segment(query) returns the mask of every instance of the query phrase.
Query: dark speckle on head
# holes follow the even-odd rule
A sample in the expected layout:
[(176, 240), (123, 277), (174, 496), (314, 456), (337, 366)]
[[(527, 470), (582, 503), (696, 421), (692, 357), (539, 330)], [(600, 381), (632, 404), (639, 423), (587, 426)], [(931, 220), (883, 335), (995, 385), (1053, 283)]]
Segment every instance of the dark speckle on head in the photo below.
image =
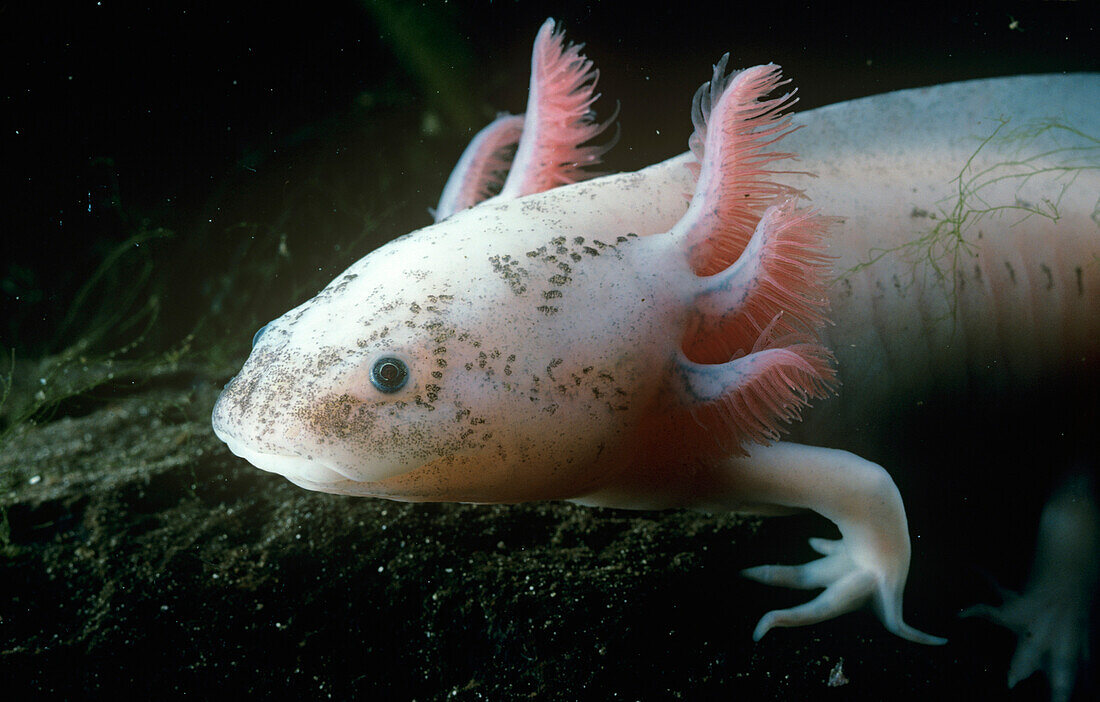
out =
[(364, 422), (373, 422), (376, 414), (364, 410), (363, 403), (345, 393), (340, 395), (327, 397), (311, 406), (302, 406), (296, 414), (302, 419), (306, 420), (307, 424), (317, 435), (340, 439), (346, 439), (352, 437), (356, 431), (362, 431)]
[(507, 254), (503, 256), (495, 255), (489, 257), (489, 261), (493, 269), (509, 286), (514, 294), (521, 295), (526, 292), (527, 288), (525, 282), (528, 276), (528, 271), (519, 265), (517, 260)]
[(553, 370), (563, 364), (563, 359), (559, 358), (555, 358), (547, 365), (545, 370), (547, 374), (552, 380), (554, 379)]

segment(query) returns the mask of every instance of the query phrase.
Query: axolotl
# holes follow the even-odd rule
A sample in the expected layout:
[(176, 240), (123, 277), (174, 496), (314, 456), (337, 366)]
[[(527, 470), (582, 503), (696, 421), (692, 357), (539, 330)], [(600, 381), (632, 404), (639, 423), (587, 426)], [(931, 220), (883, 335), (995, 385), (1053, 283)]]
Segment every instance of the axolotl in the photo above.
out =
[(805, 605), (765, 613), (753, 633), (823, 621), (868, 603), (890, 631), (919, 643), (943, 642), (905, 623), (901, 604), (912, 552), (906, 515), (897, 486), (883, 466), (831, 445), (831, 436), (880, 411), (896, 395), (931, 382), (1029, 382), (1056, 373), (1096, 373), (1100, 348), (1100, 74), (1028, 76), (965, 82), (875, 96), (790, 115), (795, 98), (775, 64), (727, 72), (724, 57), (694, 97), (690, 151), (639, 171), (583, 180), (608, 146), (591, 143), (609, 124), (594, 121), (596, 69), (548, 20), (536, 37), (527, 112), (503, 116), (476, 136), (444, 188), (434, 224), (391, 241), (354, 264), (315, 296), (262, 328), (241, 371), (224, 389), (213, 411), (213, 427), (232, 452), (307, 489), (398, 500), (490, 503), (553, 500), (631, 509), (689, 508), (771, 514), (813, 509), (836, 524), (842, 538), (810, 542), (823, 557), (804, 565), (751, 567), (745, 574), (765, 583), (824, 590)]

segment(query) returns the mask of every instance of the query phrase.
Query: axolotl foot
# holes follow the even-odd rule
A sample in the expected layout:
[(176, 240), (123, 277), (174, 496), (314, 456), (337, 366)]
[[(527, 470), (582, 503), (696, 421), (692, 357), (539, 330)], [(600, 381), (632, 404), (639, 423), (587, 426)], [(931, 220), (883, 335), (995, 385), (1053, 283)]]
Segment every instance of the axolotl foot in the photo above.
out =
[(792, 608), (770, 611), (761, 618), (753, 632), (753, 637), (757, 642), (773, 627), (803, 626), (827, 620), (856, 609), (869, 602), (887, 630), (905, 639), (922, 644), (937, 645), (945, 643), (946, 639), (924, 633), (905, 623), (902, 616), (902, 598), (908, 562), (898, 562), (888, 554), (876, 553), (870, 544), (860, 543), (858, 538), (827, 539), (810, 538), (810, 546), (824, 557), (802, 565), (764, 565), (742, 570), (744, 576), (765, 584), (800, 589), (825, 588), (822, 592), (807, 603)]
[(1090, 482), (1083, 474), (1069, 479), (1057, 490), (1043, 510), (1039, 530), (1035, 560), (1029, 580), (1022, 594), (1002, 589), (1002, 606), (977, 605), (962, 611), (961, 616), (981, 616), (1012, 630), (1019, 636), (1019, 642), (1009, 668), (1008, 684), (1011, 688), (1041, 668), (1047, 673), (1051, 689), (1051, 699), (1057, 702), (1070, 700), (1079, 664), (1087, 658), (1091, 609), (1096, 595), (1100, 572), (1097, 560), (1100, 549), (1100, 512), (1092, 498)]
[(903, 594), (908, 574), (911, 551), (907, 520), (900, 494), (890, 475), (881, 466), (847, 451), (780, 441), (769, 446), (753, 445), (750, 455), (730, 457), (723, 461), (696, 466), (692, 481), (684, 492), (676, 492), (646, 483), (628, 484), (618, 490), (595, 493), (573, 501), (595, 506), (635, 509), (682, 508), (773, 515), (812, 510), (833, 522), (841, 533), (840, 540), (813, 538), (809, 543), (823, 557), (802, 565), (765, 565), (745, 569), (743, 575), (765, 584), (804, 589), (824, 588), (823, 592), (801, 606), (766, 613), (755, 628), (754, 639), (759, 641), (771, 628), (807, 625), (831, 619), (870, 603), (887, 630), (915, 643), (939, 645), (947, 640), (920, 631), (905, 623), (902, 613)]
[(707, 496), (695, 504), (681, 504), (673, 506), (693, 506), (715, 511), (725, 509), (750, 513), (775, 514), (812, 509), (834, 523), (842, 536), (837, 540), (814, 538), (809, 543), (823, 557), (802, 565), (765, 565), (745, 569), (742, 574), (764, 584), (803, 589), (825, 589), (804, 605), (765, 613), (754, 630), (754, 639), (759, 640), (772, 628), (808, 625), (837, 617), (869, 603), (888, 631), (916, 643), (942, 645), (946, 640), (920, 631), (904, 623), (902, 605), (911, 552), (907, 521), (900, 493), (886, 469), (847, 451), (780, 441), (770, 446), (754, 446), (750, 456), (730, 458), (705, 473), (700, 472), (699, 494)]

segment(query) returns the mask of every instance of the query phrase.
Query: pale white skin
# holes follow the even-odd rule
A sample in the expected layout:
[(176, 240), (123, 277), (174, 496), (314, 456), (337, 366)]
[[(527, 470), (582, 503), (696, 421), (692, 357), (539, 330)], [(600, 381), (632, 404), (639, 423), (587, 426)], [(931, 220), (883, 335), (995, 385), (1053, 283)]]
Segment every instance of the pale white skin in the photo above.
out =
[[(503, 203), (484, 204), (388, 245), (357, 263), (316, 298), (274, 322), (214, 410), (214, 429), (236, 454), (311, 489), (416, 500), (511, 501), (554, 498), (621, 508), (691, 508), (766, 513), (811, 509), (837, 523), (842, 539), (812, 543), (825, 557), (804, 566), (761, 566), (746, 573), (770, 584), (827, 589), (806, 605), (766, 614), (754, 632), (829, 619), (869, 601), (888, 629), (913, 641), (941, 642), (904, 624), (900, 607), (911, 551), (901, 496), (884, 468), (846, 451), (826, 448), (839, 433), (921, 383), (995, 366), (997, 379), (1033, 379), (1095, 354), (1100, 333), (1100, 171), (1078, 169), (996, 180), (979, 194), (994, 205), (1056, 201), (1059, 218), (994, 216), (963, 232), (977, 255), (943, 265), (965, 281), (950, 294), (929, 269), (892, 254), (857, 272), (842, 273), (886, 250), (916, 241), (939, 222), (920, 214), (950, 212), (960, 196), (954, 179), (969, 166), (971, 174), (1082, 141), (1067, 132), (1053, 129), (1029, 139), (983, 143), (1005, 116), (1009, 130), (1041, 118), (1100, 137), (1100, 76), (1076, 75), (979, 81), (878, 96), (802, 113), (782, 148), (801, 155), (794, 167), (819, 177), (788, 176), (822, 212), (843, 218), (830, 232), (829, 251), (843, 280), (830, 288), (832, 327), (825, 331), (843, 382), (839, 395), (816, 406), (796, 432), (799, 443), (785, 441), (683, 471), (632, 470), (638, 459), (623, 444), (628, 426), (674, 370), (682, 322), (700, 288), (669, 232), (685, 213), (694, 184), (685, 155), (641, 171), (611, 176)], [(385, 353), (407, 359), (415, 376), (396, 396), (379, 397), (366, 379), (372, 362)], [(577, 379), (577, 393), (549, 390), (549, 376)], [(1063, 166), (1079, 163), (1076, 152), (1060, 151), (1042, 160)], [(573, 263), (566, 286), (551, 282), (561, 262)], [(434, 384), (430, 375), (441, 356), (448, 382)], [(533, 312), (540, 304), (557, 307), (550, 324)], [(617, 410), (606, 403), (608, 391), (625, 398)], [(595, 239), (605, 245), (595, 257), (583, 250)]]
[[(627, 226), (626, 210), (606, 209), (601, 217), (562, 215), (570, 198), (590, 187), (606, 196), (609, 183), (550, 192), (543, 197), (475, 207), (381, 249), (353, 265), (317, 297), (270, 324), (245, 367), (224, 392), (214, 412), (214, 428), (237, 454), (311, 489), (405, 499), (505, 502), (578, 496), (631, 458), (619, 449), (638, 414), (645, 409), (679, 344), (669, 330), (682, 325), (691, 297), (704, 290), (671, 236), (640, 236)], [(367, 375), (375, 360), (388, 355), (406, 360), (413, 376), (402, 390), (387, 396), (371, 386)], [(624, 195), (644, 186), (641, 176), (626, 176), (612, 186)], [(445, 468), (426, 468), (410, 487), (404, 475), (446, 455)], [(613, 308), (593, 307), (601, 300), (615, 300)]]

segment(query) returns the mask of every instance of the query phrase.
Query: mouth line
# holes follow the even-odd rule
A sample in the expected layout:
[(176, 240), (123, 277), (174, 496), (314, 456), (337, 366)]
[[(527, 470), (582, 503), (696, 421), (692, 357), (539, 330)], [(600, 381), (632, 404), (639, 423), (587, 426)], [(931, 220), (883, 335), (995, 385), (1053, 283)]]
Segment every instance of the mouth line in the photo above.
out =
[(262, 452), (245, 449), (226, 441), (231, 452), (260, 469), (280, 476), (297, 486), (309, 490), (333, 494), (366, 497), (376, 497), (404, 501), (418, 501), (422, 499), (387, 487), (387, 480), (373, 481), (357, 479), (347, 475), (335, 467), (302, 456)]
[(334, 494), (370, 497), (378, 497), (406, 501), (420, 501), (421, 498), (405, 495), (401, 490), (395, 491), (388, 482), (416, 469), (403, 470), (393, 475), (373, 480), (355, 476), (355, 471), (297, 453), (266, 451), (249, 447), (247, 442), (239, 439), (215, 423), (214, 430), (218, 438), (225, 444), (232, 454), (246, 461), (256, 468), (280, 476), (303, 489)]
[(321, 489), (322, 486), (346, 482), (354, 482), (353, 478), (336, 466), (325, 463), (297, 454), (268, 452), (247, 448), (229, 437), (221, 437), (232, 453), (264, 471), (280, 475), (297, 484), (312, 489)]

